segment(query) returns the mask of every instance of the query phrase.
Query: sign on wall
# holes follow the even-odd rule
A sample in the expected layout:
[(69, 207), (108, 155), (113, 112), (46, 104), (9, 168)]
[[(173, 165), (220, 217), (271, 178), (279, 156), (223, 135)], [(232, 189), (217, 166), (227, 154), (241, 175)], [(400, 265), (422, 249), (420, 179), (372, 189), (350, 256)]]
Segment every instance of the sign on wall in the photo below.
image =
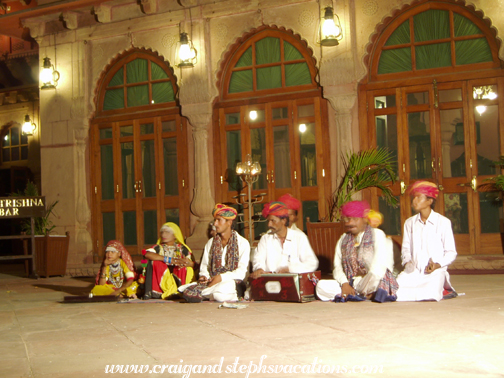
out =
[(18, 218), (41, 217), (45, 216), (46, 209), (45, 204), (45, 197), (0, 197), (0, 219), (5, 218)]

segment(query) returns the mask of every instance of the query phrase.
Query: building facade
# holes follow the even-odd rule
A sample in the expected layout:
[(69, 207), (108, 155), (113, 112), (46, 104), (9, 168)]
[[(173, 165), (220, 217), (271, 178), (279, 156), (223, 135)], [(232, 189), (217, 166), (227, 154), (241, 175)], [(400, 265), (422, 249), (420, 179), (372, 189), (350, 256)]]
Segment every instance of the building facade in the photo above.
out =
[[(442, 188), (436, 209), (452, 219), (461, 264), (475, 269), (478, 263), (488, 269), (501, 269), (500, 206), (479, 186), (498, 171), (491, 165), (503, 152), (504, 75), (499, 31), (504, 27), (504, 1), (419, 0), (401, 0), (269, 1), (257, 2), (190, 0), (176, 2), (162, 0), (70, 1), (63, 4), (48, 0), (23, 5), (18, 1), (11, 2), (13, 10), (18, 3), (20, 8), (0, 17), (0, 33), (15, 38), (36, 40), (40, 67), (48, 57), (61, 76), (55, 88), (40, 90), (37, 106), (41, 108), (36, 137), (40, 147), (40, 186), (49, 201), (59, 200), (56, 223), (59, 232), (70, 231), (69, 271), (100, 261), (107, 240), (121, 239), (134, 256), (156, 241), (157, 230), (166, 220), (179, 223), (193, 250), (202, 250), (215, 202), (231, 202), (245, 190), (235, 172), (236, 164), (248, 158), (258, 162), (263, 170), (251, 193), (269, 201), (287, 192), (303, 200), (301, 219), (319, 220), (327, 217), (327, 201), (342, 172), (341, 157), (345, 152), (376, 146), (388, 148), (396, 153), (398, 182), (393, 187), (401, 206), (393, 210), (381, 202), (376, 192), (363, 193), (386, 216), (386, 232), (400, 240), (402, 222), (411, 214), (406, 188), (416, 179), (430, 179)], [(320, 23), (327, 6), (331, 6), (341, 22), (342, 36), (337, 46), (320, 46)], [(191, 68), (180, 64), (178, 45), (182, 32), (188, 36), (197, 53)]]

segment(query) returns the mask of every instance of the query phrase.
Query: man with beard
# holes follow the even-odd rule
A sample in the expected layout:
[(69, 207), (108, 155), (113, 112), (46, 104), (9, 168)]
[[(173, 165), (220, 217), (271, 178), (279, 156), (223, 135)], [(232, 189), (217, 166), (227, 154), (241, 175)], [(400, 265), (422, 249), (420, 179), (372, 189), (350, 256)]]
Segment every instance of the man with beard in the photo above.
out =
[(336, 246), (334, 261), (333, 280), (322, 280), (318, 282), (316, 289), (317, 296), (324, 301), (344, 302), (349, 300), (356, 301), (371, 299), (377, 302), (396, 301), (398, 285), (392, 273), (393, 269), (393, 247), (391, 242), (381, 230), (370, 226), (368, 220), (369, 205), (364, 201), (352, 201), (343, 205), (341, 210), (346, 232), (339, 240)]
[(181, 286), (178, 290), (183, 293), (184, 298), (189, 302), (201, 302), (204, 298), (220, 302), (229, 301), (237, 301), (243, 293), (244, 281), (246, 275), (250, 256), (250, 243), (233, 229), (233, 222), (237, 215), (236, 209), (222, 204), (216, 204), (213, 212), (216, 235), (209, 240), (205, 246), (201, 263), (198, 283)]
[(255, 279), (266, 273), (303, 273), (314, 272), (318, 266), (318, 260), (310, 244), (306, 235), (301, 231), (289, 228), (289, 214), (288, 209), (284, 203), (280, 202), (273, 202), (264, 205), (263, 215), (268, 221), (269, 232), (263, 235), (258, 244), (253, 260), (253, 272), (250, 276), (251, 279)]

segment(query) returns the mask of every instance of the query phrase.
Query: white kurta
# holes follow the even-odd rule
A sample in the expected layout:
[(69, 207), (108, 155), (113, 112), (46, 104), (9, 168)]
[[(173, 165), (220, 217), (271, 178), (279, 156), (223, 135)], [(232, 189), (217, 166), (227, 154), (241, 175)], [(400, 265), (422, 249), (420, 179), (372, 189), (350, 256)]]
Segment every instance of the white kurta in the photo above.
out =
[[(248, 269), (250, 254), (250, 246), (249, 241), (234, 231), (233, 231), (237, 236), (239, 255), (239, 260), (237, 269), (220, 274), (222, 281), (219, 283), (213, 286), (205, 288), (202, 292), (204, 298), (215, 300), (219, 302), (230, 301), (236, 301), (237, 299), (235, 280), (244, 280)], [(210, 278), (209, 268), (210, 256), (213, 239), (212, 237), (205, 246), (201, 263), (200, 268), (199, 276)], [(223, 248), (222, 259), (223, 266), (225, 264), (228, 244)], [(197, 283), (192, 283), (190, 284), (179, 287), (179, 291), (182, 292), (188, 287)]]
[[(363, 277), (354, 277), (353, 286), (358, 293), (367, 294), (375, 292), (381, 279), (385, 276), (387, 268), (392, 272), (394, 263), (393, 254), (393, 244), (391, 239), (386, 237), (385, 233), (381, 229), (372, 228), (373, 236), (373, 254), (368, 256), (360, 256), (368, 273)], [(321, 300), (328, 301), (334, 299), (335, 295), (340, 294), (342, 285), (349, 282), (347, 277), (343, 268), (341, 247), (343, 239), (346, 235), (345, 233), (339, 240), (336, 246), (335, 252), (333, 276), (335, 280), (320, 280), (316, 288), (317, 295)], [(356, 236), (356, 242), (360, 244), (364, 233), (363, 231)], [(366, 284), (360, 286), (361, 281)]]
[(305, 273), (315, 271), (318, 267), (318, 261), (306, 235), (301, 231), (287, 228), (286, 240), (282, 243), (276, 234), (270, 233), (265, 234), (261, 237), (254, 255), (253, 264), (253, 271), (261, 269), (267, 272), (276, 272), (281, 268), (287, 267), (290, 273)]
[[(441, 300), (443, 296), (443, 289), (453, 290), (449, 280), (447, 268), (455, 259), (457, 255), (453, 233), (450, 220), (432, 210), (425, 223), (421, 220), (420, 213), (407, 219), (404, 225), (402, 248), (402, 264), (413, 262), (415, 269), (412, 273), (402, 272), (398, 277), (399, 289), (397, 293), (397, 301)], [(428, 263), (430, 259), (442, 267), (430, 274), (423, 273)]]

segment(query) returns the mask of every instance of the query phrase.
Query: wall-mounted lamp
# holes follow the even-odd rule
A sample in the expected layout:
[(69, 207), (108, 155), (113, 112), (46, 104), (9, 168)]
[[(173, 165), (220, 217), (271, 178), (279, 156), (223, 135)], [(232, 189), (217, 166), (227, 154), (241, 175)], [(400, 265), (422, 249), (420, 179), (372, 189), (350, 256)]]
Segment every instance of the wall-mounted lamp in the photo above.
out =
[(181, 68), (185, 68), (194, 67), (197, 61), (197, 53), (187, 33), (183, 32), (180, 35), (180, 39), (177, 45), (178, 58), (178, 62), (177, 66)]
[(24, 122), (22, 126), (22, 134), (25, 135), (33, 135), (34, 132), (36, 128), (36, 125), (33, 123), (28, 114), (27, 115), (26, 113)]
[(337, 46), (339, 42), (343, 37), (342, 30), (339, 18), (337, 14), (334, 14), (333, 8), (331, 6), (327, 6), (324, 11), (324, 15), (321, 19), (319, 29), (317, 32), (318, 38), (316, 42), (323, 46)]
[(54, 65), (52, 65), (50, 58), (46, 57), (44, 61), (40, 75), (41, 89), (52, 89), (56, 87), (60, 76), (59, 72), (54, 69)]

